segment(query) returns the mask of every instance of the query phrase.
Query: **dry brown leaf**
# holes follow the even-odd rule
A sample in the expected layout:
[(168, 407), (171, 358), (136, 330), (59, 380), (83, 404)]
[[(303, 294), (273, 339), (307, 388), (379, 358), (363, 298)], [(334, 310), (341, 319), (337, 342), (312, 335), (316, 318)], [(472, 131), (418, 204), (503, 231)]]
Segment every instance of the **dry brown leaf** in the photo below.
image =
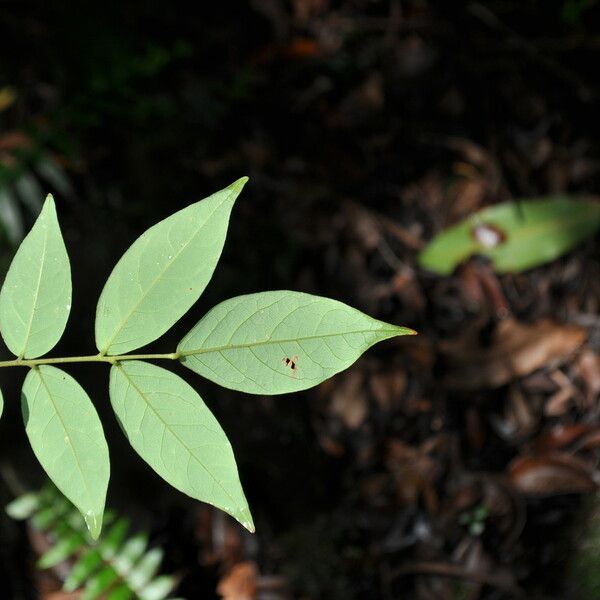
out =
[(386, 463), (395, 480), (398, 499), (402, 505), (414, 505), (421, 495), (431, 512), (438, 512), (438, 499), (434, 486), (440, 471), (440, 462), (435, 456), (431, 456), (434, 452), (442, 448), (445, 442), (444, 436), (437, 436), (427, 440), (419, 447), (410, 446), (397, 439), (390, 440), (387, 445), (388, 451)]
[(258, 569), (254, 562), (247, 561), (236, 564), (220, 581), (217, 588), (217, 593), (225, 600), (254, 600), (256, 596), (258, 576)]
[(589, 349), (585, 349), (581, 354), (577, 362), (577, 367), (578, 373), (583, 381), (585, 388), (585, 400), (587, 406), (591, 406), (600, 392), (600, 357)]
[(600, 444), (600, 427), (588, 424), (571, 424), (556, 427), (544, 433), (536, 438), (532, 445), (533, 450), (538, 453), (559, 450), (569, 450), (574, 453), (581, 451), (596, 449)]
[(527, 496), (551, 496), (556, 495), (589, 492), (597, 490), (598, 486), (594, 479), (592, 470), (583, 460), (566, 453), (556, 452), (542, 455), (524, 456), (516, 458), (509, 466), (509, 476), (516, 488)]
[(405, 371), (398, 369), (390, 372), (378, 373), (369, 378), (369, 388), (381, 409), (389, 411), (398, 406), (407, 387), (407, 376)]
[(499, 387), (539, 369), (562, 362), (580, 346), (586, 338), (586, 329), (573, 325), (563, 325), (547, 320), (538, 321), (532, 325), (523, 324), (511, 319), (506, 319), (497, 327), (493, 341), (489, 346), (477, 346), (463, 340), (443, 346), (442, 351), (449, 364), (449, 371), (444, 379), (444, 383), (449, 389), (472, 390)]
[(329, 407), (330, 414), (343, 422), (346, 427), (352, 430), (358, 429), (362, 424), (366, 418), (368, 413), (368, 399), (362, 385), (364, 378), (362, 372), (358, 371), (351, 371), (345, 375), (334, 390)]

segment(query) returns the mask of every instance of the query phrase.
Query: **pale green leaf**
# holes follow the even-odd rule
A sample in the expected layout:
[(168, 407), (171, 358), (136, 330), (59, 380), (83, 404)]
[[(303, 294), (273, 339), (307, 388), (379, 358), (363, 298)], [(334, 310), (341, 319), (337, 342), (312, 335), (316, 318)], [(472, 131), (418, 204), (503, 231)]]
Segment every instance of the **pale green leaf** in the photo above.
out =
[(20, 496), (8, 504), (5, 509), (7, 514), (14, 520), (22, 520), (29, 519), (38, 509), (40, 505), (40, 499), (38, 493), (27, 493)]
[(139, 592), (139, 596), (140, 600), (164, 600), (174, 587), (176, 582), (173, 576), (164, 575), (157, 578), (151, 582)]
[(20, 242), (23, 237), (23, 223), (21, 214), (18, 209), (16, 199), (5, 189), (0, 189), (0, 225), (3, 230), (4, 236), (11, 245), (15, 246)]
[(7, 346), (16, 356), (28, 358), (38, 357), (46, 353), (54, 347), (64, 332), (71, 306), (71, 281), (70, 264), (58, 222), (53, 197), (48, 195), (41, 212), (32, 229), (22, 242), (10, 266), (0, 293), (0, 331)]
[(81, 534), (77, 532), (72, 532), (68, 536), (61, 539), (39, 558), (37, 565), (40, 569), (44, 569), (53, 567), (69, 558), (71, 556), (85, 544), (85, 540)]
[(98, 303), (96, 315), (96, 344), (101, 353), (112, 355), (125, 353), (145, 345), (159, 337), (184, 315), (200, 296), (211, 278), (222, 251), (233, 204), (247, 181), (245, 176), (217, 193), (178, 212), (150, 228), (137, 239), (118, 262), (105, 284)]
[(139, 562), (127, 577), (127, 581), (134, 589), (139, 589), (145, 586), (156, 574), (159, 568), (163, 558), (163, 550), (159, 548), (153, 548), (144, 555)]
[(143, 554), (146, 549), (148, 542), (148, 537), (146, 533), (143, 532), (136, 535), (127, 541), (112, 562), (115, 569), (122, 575), (128, 573)]
[(253, 531), (252, 518), (241, 486), (231, 445), (216, 419), (193, 388), (182, 379), (169, 371), (148, 363), (127, 360), (116, 364), (111, 368), (110, 383), (110, 395), (112, 404), (122, 427), (133, 447), (148, 464), (171, 485), (192, 497), (214, 505), (233, 516), (249, 530)]
[(415, 334), (413, 330), (376, 320), (353, 308), (334, 300), (291, 291), (272, 291), (241, 296), (222, 302), (207, 313), (182, 340), (177, 349), (183, 364), (203, 376), (225, 387), (255, 394), (278, 394), (302, 390), (316, 385), (350, 366), (370, 347), (379, 341), (398, 336)]
[(520, 272), (543, 264), (559, 257), (591, 235), (600, 227), (600, 203), (591, 201), (559, 197), (540, 200), (524, 200), (493, 205), (474, 214), (462, 222), (447, 229), (435, 237), (419, 256), (419, 262), (422, 267), (443, 275), (451, 274), (456, 266), (473, 255), (482, 255), (490, 258), (497, 272)]
[(91, 400), (81, 386), (66, 372), (48, 365), (43, 365), (29, 371), (24, 383), (22, 393), (22, 407), (26, 431), (35, 454), (43, 467), (59, 490), (80, 510), (93, 538), (97, 538), (100, 532), (110, 469), (108, 449), (100, 421)]

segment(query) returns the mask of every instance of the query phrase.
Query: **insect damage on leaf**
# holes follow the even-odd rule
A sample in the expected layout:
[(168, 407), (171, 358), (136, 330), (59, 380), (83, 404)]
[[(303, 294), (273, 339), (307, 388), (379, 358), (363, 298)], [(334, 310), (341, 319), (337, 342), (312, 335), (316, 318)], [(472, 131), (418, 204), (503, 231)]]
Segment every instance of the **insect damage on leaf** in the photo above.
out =
[(507, 238), (506, 233), (499, 227), (492, 224), (480, 223), (482, 224), (475, 225), (472, 229), (471, 234), (474, 240), (478, 242), (483, 248), (493, 248), (505, 242)]
[(283, 364), (292, 371), (293, 375), (296, 376), (297, 372), (297, 363), (299, 359), (297, 355), (291, 358), (289, 357), (283, 357), (282, 360)]
[[(93, 539), (99, 537), (110, 470), (109, 452), (100, 421), (90, 397), (73, 377), (52, 364), (99, 361), (111, 365), (109, 392), (112, 407), (131, 445), (154, 471), (177, 490), (229, 513), (252, 533), (255, 527), (239, 476), (232, 446), (217, 420), (197, 392), (180, 377), (147, 361), (160, 359), (175, 361), (225, 387), (255, 394), (281, 394), (311, 388), (353, 364), (364, 352), (379, 341), (417, 333), (410, 329), (380, 321), (336, 300), (293, 291), (282, 290), (251, 294), (226, 300), (209, 311), (181, 341), (176, 351), (164, 354), (127, 354), (161, 336), (194, 304), (210, 280), (223, 249), (231, 210), (247, 180), (245, 176), (217, 193), (174, 214), (145, 231), (122, 256), (106, 282), (97, 305), (95, 334), (99, 354), (49, 359), (40, 358), (60, 340), (71, 308), (70, 266), (51, 196), (47, 198), (38, 220), (16, 254), (0, 292), (0, 332), (17, 359), (0, 361), (0, 366), (30, 367), (22, 389), (22, 413), (33, 452), (59, 490), (79, 509)], [(3, 406), (0, 392), (0, 416)]]

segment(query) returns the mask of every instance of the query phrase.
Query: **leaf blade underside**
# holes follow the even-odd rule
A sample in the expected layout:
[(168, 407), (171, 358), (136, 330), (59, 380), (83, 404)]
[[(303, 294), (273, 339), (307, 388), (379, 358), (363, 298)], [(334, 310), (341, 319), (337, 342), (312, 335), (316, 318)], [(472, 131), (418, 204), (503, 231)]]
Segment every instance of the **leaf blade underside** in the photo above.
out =
[(402, 335), (414, 335), (413, 330), (376, 320), (355, 309), (335, 300), (292, 291), (272, 291), (236, 297), (225, 301), (210, 310), (182, 340), (177, 348), (182, 364), (203, 376), (225, 387), (254, 394), (279, 394), (303, 390), (318, 384), (350, 366), (371, 346), (382, 340)]

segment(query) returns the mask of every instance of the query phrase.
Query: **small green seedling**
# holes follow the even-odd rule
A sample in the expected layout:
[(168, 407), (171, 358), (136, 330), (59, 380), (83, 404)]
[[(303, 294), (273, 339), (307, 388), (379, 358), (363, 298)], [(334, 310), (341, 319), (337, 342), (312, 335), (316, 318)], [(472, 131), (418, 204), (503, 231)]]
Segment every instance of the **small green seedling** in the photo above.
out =
[(479, 211), (460, 223), (445, 230), (435, 237), (419, 255), (419, 265), (442, 275), (450, 275), (459, 264), (475, 254), (489, 257), (498, 273), (520, 272), (556, 259), (596, 232), (600, 225), (600, 204), (595, 201), (557, 197), (539, 200), (526, 200), (498, 204)]
[(71, 308), (71, 281), (69, 260), (58, 222), (53, 198), (49, 195), (35, 224), (19, 248), (8, 271), (0, 295), (0, 333), (16, 359), (0, 361), (0, 367), (20, 366), (29, 368), (22, 390), (22, 409), (26, 431), (35, 455), (56, 486), (81, 512), (94, 539), (100, 535), (110, 468), (108, 448), (99, 418), (87, 393), (70, 374), (53, 365), (82, 362), (102, 362), (110, 365), (110, 401), (120, 424), (134, 450), (166, 481), (181, 492), (224, 510), (253, 532), (254, 525), (239, 478), (231, 445), (219, 424), (198, 393), (180, 377), (148, 360), (178, 361), (191, 370), (227, 388), (255, 394), (280, 394), (311, 388), (353, 364), (369, 347), (382, 340), (416, 333), (410, 329), (378, 321), (338, 301), (292, 291), (271, 291), (236, 297), (214, 307), (185, 335), (174, 352), (163, 354), (129, 354), (160, 337), (178, 321), (198, 299), (211, 278), (224, 246), (231, 210), (248, 178), (242, 178), (215, 194), (176, 213), (148, 229), (129, 248), (115, 266), (100, 295), (96, 311), (95, 332), (98, 355), (40, 359), (55, 346), (63, 334)]

